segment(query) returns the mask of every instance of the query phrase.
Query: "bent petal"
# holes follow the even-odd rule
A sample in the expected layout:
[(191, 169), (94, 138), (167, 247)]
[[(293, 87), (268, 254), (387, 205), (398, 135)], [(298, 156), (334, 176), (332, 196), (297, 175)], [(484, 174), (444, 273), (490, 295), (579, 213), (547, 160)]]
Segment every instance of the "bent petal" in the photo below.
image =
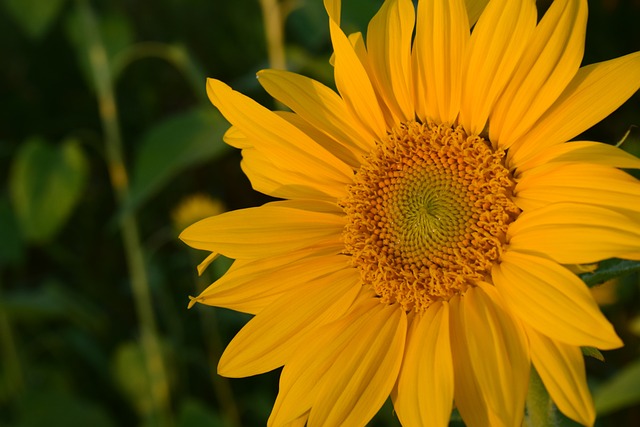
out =
[(373, 147), (373, 142), (367, 133), (355, 120), (351, 119), (344, 101), (333, 90), (314, 80), (295, 73), (278, 70), (263, 70), (257, 73), (259, 83), (274, 97), (286, 105), (315, 127), (355, 151), (367, 152)]
[[(236, 259), (263, 258), (311, 246), (329, 238), (340, 236), (344, 227), (344, 217), (331, 213), (317, 212), (289, 207), (283, 202), (272, 202), (262, 206), (228, 212), (202, 220), (190, 226), (181, 233), (180, 238), (191, 247), (221, 254)], [(322, 202), (316, 202), (315, 207), (321, 206)]]
[(454, 376), (449, 329), (449, 308), (447, 303), (433, 305), (422, 315), (414, 317), (409, 328), (405, 355), (395, 389), (392, 395), (394, 407), (402, 424), (407, 426), (412, 425), (447, 426), (449, 422), (453, 405), (454, 385)]
[(308, 180), (308, 185), (331, 197), (339, 198), (344, 195), (345, 185), (349, 183), (353, 174), (351, 168), (326, 150), (297, 128), (271, 111), (219, 81), (212, 79), (207, 79), (207, 92), (212, 102), (231, 123), (235, 126), (250, 140), (250, 144), (277, 167), (292, 174), (299, 174)]
[(603, 316), (585, 284), (575, 275), (561, 265), (540, 257), (512, 251), (508, 251), (503, 256), (502, 263), (493, 267), (492, 275), (495, 285), (509, 309), (524, 321), (530, 327), (551, 338), (574, 346), (589, 346), (605, 349), (619, 348), (622, 344), (608, 320)]
[(253, 147), (250, 141), (236, 126), (232, 126), (224, 133), (223, 139), (226, 143), (232, 147), (240, 149), (245, 149)]
[(306, 200), (323, 200), (331, 202), (336, 200), (337, 191), (331, 191), (334, 195), (327, 194), (327, 191), (316, 185), (311, 181), (307, 175), (302, 174), (298, 171), (294, 171), (284, 168), (273, 162), (261, 152), (253, 148), (247, 148), (242, 151), (242, 157), (241, 168), (250, 181), (252, 186), (255, 190), (267, 195), (278, 198)]
[(597, 206), (573, 203), (556, 203), (528, 212), (524, 212), (508, 227), (507, 236), (510, 250), (521, 252), (538, 254), (552, 259), (561, 264), (587, 264), (614, 257), (629, 259), (640, 259), (640, 225), (627, 216), (615, 211)]
[(587, 385), (584, 361), (582, 353), (579, 347), (557, 342), (533, 330), (529, 329), (527, 333), (530, 341), (532, 361), (541, 378), (544, 385), (555, 404), (564, 415), (586, 426), (593, 426), (596, 415), (593, 401)]
[(299, 129), (311, 138), (318, 144), (326, 149), (339, 159), (354, 169), (356, 169), (361, 165), (364, 152), (357, 147), (350, 146), (350, 144), (346, 144), (341, 141), (334, 138), (316, 127), (297, 114), (292, 112), (284, 111), (278, 111), (277, 114)]

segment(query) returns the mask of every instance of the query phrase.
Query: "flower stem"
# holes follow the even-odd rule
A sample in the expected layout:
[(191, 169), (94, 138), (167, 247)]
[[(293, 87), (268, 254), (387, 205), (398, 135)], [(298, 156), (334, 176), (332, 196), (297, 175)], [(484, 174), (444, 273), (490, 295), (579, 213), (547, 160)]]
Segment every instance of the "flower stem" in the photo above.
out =
[[(230, 384), (228, 379), (217, 374), (215, 370), (211, 370), (211, 378), (213, 387), (216, 398), (229, 425), (233, 427), (241, 427), (242, 423), (239, 409), (237, 404)], [(207, 349), (208, 356), (208, 360), (219, 360), (223, 352), (224, 348), (223, 340), (221, 336), (219, 323), (215, 312), (211, 310), (198, 310), (202, 326), (202, 332)], [(194, 275), (196, 296), (203, 292), (211, 281), (207, 277), (206, 271), (204, 276)], [(197, 265), (199, 261), (191, 254), (192, 263)]]
[[(24, 377), (22, 368), (10, 321), (9, 315), (0, 302), (0, 349), (2, 349), (2, 363), (6, 385), (7, 396), (17, 396), (24, 390)], [(0, 284), (0, 301), (2, 300), (1, 283)]]
[[(141, 342), (149, 381), (149, 388), (152, 404), (150, 425), (171, 426), (171, 416), (169, 404), (170, 399), (168, 382), (154, 315), (143, 251), (140, 242), (138, 226), (133, 213), (126, 213), (122, 219), (121, 228), (127, 262), (130, 274), (135, 305), (139, 320)], [(87, 46), (87, 51), (97, 93), (99, 111), (105, 139), (107, 164), (112, 185), (119, 203), (124, 206), (130, 198), (127, 173), (124, 163), (122, 149), (122, 141), (108, 57), (99, 32), (96, 17), (87, 0), (77, 0), (78, 9)]]
[(144, 58), (156, 58), (164, 60), (175, 67), (181, 73), (192, 88), (199, 101), (203, 103), (207, 103), (207, 98), (204, 89), (204, 84), (206, 77), (197, 63), (195, 63), (182, 45), (175, 45), (158, 42), (142, 42), (130, 46), (115, 56), (111, 62), (112, 76), (113, 81), (116, 81), (121, 74), (131, 63)]
[(558, 420), (555, 407), (537, 371), (532, 367), (530, 378), (529, 388), (526, 402), (527, 408), (527, 418), (525, 424), (529, 427), (554, 427), (558, 426)]
[(283, 35), (283, 15), (278, 0), (260, 0), (263, 16), (270, 68), (276, 69), (285, 70), (286, 66)]

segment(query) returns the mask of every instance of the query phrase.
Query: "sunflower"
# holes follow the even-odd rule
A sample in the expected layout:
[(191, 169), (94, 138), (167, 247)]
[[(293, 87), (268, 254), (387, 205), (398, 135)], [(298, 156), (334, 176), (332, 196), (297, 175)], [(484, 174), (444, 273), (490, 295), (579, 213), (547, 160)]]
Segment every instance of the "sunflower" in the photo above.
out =
[(521, 426), (532, 365), (555, 403), (567, 417), (590, 426), (596, 417), (587, 385), (581, 345), (611, 350), (623, 344), (571, 267), (613, 257), (640, 260), (640, 183), (618, 168), (640, 168), (640, 160), (612, 146), (590, 141), (569, 141), (611, 113), (640, 87), (640, 53), (581, 67), (588, 7), (585, 0), (556, 0), (538, 22), (534, 0), (493, 0), (487, 5), (459, 0), (419, 0), (416, 11), (411, 0), (387, 0), (369, 23), (366, 38), (359, 33), (348, 36), (340, 29), (340, 0), (325, 0), (334, 52), (335, 91), (314, 80), (287, 71), (265, 70), (257, 74), (263, 88), (292, 111), (270, 111), (219, 81), (208, 79), (206, 89), (211, 100), (232, 125), (224, 140), (242, 151), (242, 168), (257, 191), (281, 200), (201, 220), (180, 235), (188, 245), (212, 253), (199, 267), (204, 269), (219, 253), (235, 260), (228, 272), (192, 301), (256, 314), (230, 343), (217, 366), (221, 376), (244, 377), (282, 368), (279, 393), (269, 419), (269, 426), (365, 426), (390, 395), (400, 422), (406, 426), (446, 426), (454, 405), (469, 426)]

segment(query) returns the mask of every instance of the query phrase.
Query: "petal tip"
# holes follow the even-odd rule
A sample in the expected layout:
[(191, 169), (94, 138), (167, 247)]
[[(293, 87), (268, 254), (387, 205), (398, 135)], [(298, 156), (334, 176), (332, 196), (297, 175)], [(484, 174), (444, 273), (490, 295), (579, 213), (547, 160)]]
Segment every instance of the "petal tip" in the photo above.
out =
[(187, 309), (191, 309), (195, 304), (203, 301), (203, 298), (201, 297), (197, 297), (189, 296), (189, 302), (187, 308)]

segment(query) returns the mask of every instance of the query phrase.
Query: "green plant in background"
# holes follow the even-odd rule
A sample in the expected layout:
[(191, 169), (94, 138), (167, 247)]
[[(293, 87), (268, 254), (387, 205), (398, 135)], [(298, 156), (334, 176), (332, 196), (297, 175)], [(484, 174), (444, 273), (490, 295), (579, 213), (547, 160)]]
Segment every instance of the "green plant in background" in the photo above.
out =
[[(205, 80), (182, 46), (158, 43), (124, 44), (128, 28), (124, 19), (113, 20), (105, 31), (105, 21), (100, 22), (88, 1), (78, 1), (69, 5), (71, 39), (76, 42), (77, 52), (86, 77), (93, 83), (104, 136), (104, 159), (120, 209), (115, 221), (122, 234), (132, 288), (132, 292), (140, 325), (139, 340), (122, 343), (114, 353), (113, 375), (124, 395), (131, 400), (132, 406), (149, 425), (173, 425), (169, 377), (166, 371), (166, 355), (157, 326), (148, 276), (148, 261), (139, 238), (139, 230), (135, 214), (137, 209), (174, 176), (189, 167), (213, 159), (221, 154), (224, 146), (215, 143), (224, 129), (217, 115), (198, 106), (170, 117), (148, 131), (143, 137), (134, 168), (133, 185), (129, 184), (114, 88), (117, 76), (132, 62), (152, 56), (160, 57), (176, 67), (191, 81)], [(21, 257), (22, 239), (37, 246), (48, 245), (65, 224), (86, 189), (89, 171), (84, 151), (76, 140), (66, 140), (58, 147), (44, 142), (41, 138), (33, 137), (21, 145), (13, 161), (9, 178), (11, 202), (19, 226), (17, 234), (11, 223), (15, 221), (8, 205), (3, 208), (3, 225), (9, 235), (7, 260), (17, 262)], [(29, 37), (41, 39), (62, 10), (65, 2), (10, 2), (4, 6)], [(7, 401), (19, 401), (25, 387), (25, 367), (21, 365), (8, 311), (1, 316)], [(72, 419), (82, 425), (90, 419), (99, 419), (101, 423), (108, 423), (100, 410), (82, 415), (73, 399), (67, 399), (61, 410), (61, 426)], [(122, 45), (112, 64), (101, 32), (109, 33), (109, 27), (114, 35), (108, 42)], [(38, 423), (38, 410), (34, 414), (24, 414), (28, 423)], [(40, 302), (45, 305), (57, 303), (52, 298), (42, 298)], [(187, 413), (198, 413), (198, 406), (190, 405)], [(45, 404), (42, 418), (50, 418)], [(7, 298), (9, 310), (16, 299)]]
[[(214, 0), (143, 2), (106, 2), (78, 0), (0, 0), (0, 26), (11, 35), (0, 41), (3, 63), (0, 69), (1, 116), (0, 137), (0, 294), (0, 426), (104, 426), (137, 425), (216, 426), (263, 425), (277, 390), (276, 376), (230, 384), (215, 374), (215, 363), (225, 345), (248, 317), (225, 311), (186, 310), (187, 295), (197, 293), (225, 271), (229, 261), (219, 258), (203, 276), (185, 282), (183, 273), (197, 264), (196, 256), (177, 244), (171, 216), (185, 194), (210, 193), (233, 209), (261, 204), (265, 199), (251, 192), (238, 167), (240, 159), (220, 141), (227, 125), (205, 98), (205, 77), (219, 77), (266, 103), (270, 102), (255, 82), (255, 71), (272, 66), (300, 72), (329, 84), (332, 79), (326, 18), (320, 0), (296, 2), (241, 0), (232, 3)], [(638, 387), (640, 383), (638, 334), (633, 334), (640, 298), (637, 264), (610, 260), (582, 278), (591, 286), (624, 274), (617, 284), (618, 300), (604, 310), (622, 333), (626, 348), (605, 354), (608, 363), (587, 362), (601, 426), (637, 423)], [(587, 63), (638, 50), (640, 11), (629, 0), (616, 3), (594, 0), (591, 5), (592, 39), (587, 40)], [(614, 141), (640, 118), (639, 95), (596, 131), (592, 139)], [(348, 31), (363, 30), (381, 1), (344, 0), (344, 26)], [(386, 405), (371, 425), (398, 425), (390, 405)], [(640, 146), (637, 130), (633, 130), (622, 147), (638, 155)], [(461, 423), (454, 413), (452, 425)]]

